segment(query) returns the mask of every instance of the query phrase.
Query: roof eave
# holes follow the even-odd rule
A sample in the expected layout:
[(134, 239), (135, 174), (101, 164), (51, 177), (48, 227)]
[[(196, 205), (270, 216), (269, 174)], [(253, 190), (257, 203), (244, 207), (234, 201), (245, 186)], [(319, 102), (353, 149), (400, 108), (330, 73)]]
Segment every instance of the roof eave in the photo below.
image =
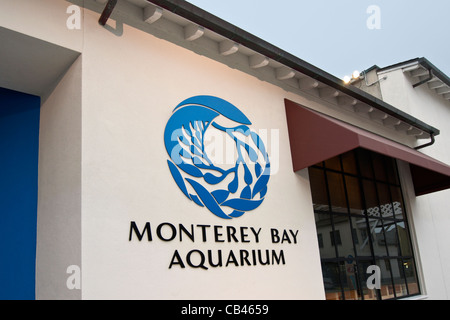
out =
[(286, 66), (304, 74), (352, 97), (404, 122), (416, 127), (423, 131), (435, 136), (439, 134), (439, 130), (379, 99), (355, 87), (344, 85), (342, 80), (277, 47), (246, 31), (184, 0), (146, 0), (146, 1), (178, 15), (233, 41), (242, 45)]

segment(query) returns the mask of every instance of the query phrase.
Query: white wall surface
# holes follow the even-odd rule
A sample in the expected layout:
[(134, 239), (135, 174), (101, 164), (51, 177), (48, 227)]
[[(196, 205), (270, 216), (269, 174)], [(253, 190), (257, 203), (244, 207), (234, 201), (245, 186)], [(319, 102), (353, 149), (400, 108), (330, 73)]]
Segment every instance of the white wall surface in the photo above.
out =
[(81, 299), (81, 290), (69, 290), (66, 283), (68, 277), (67, 268), (72, 265), (81, 266), (81, 64), (81, 56), (72, 66), (46, 101), (41, 107), (39, 151), (37, 244), (36, 265), (36, 299)]
[[(43, 92), (40, 119), (40, 136), (39, 163), (36, 265), (36, 299), (81, 299), (81, 290), (68, 290), (66, 283), (68, 277), (67, 268), (71, 265), (81, 266), (81, 79), (81, 57), (67, 70), (61, 70), (61, 74), (56, 74), (54, 79), (55, 83), (49, 92)], [(66, 9), (72, 4), (63, 0), (0, 0), (0, 27), (38, 39), (34, 43), (40, 44), (46, 42), (79, 52), (82, 52), (83, 30), (69, 30), (66, 25), (69, 15)], [(24, 83), (31, 81), (40, 81), (39, 74), (46, 67), (37, 66), (29, 73), (18, 67), (22, 75)], [(27, 59), (38, 48), (30, 47), (25, 50), (16, 52), (16, 56), (11, 57), (11, 64)], [(50, 56), (56, 52), (47, 49), (49, 56), (43, 58), (47, 64), (48, 59), (58, 60), (62, 57)], [(54, 71), (46, 69), (40, 74), (47, 80)], [(16, 90), (23, 91), (24, 87), (18, 82)], [(32, 55), (29, 61), (34, 61)]]
[[(98, 14), (85, 12), (85, 48), (83, 54), (83, 126), (82, 215), (83, 235), (82, 242), (83, 298), (206, 299), (324, 299), (320, 261), (307, 173), (295, 174), (292, 169), (284, 107), (285, 91), (170, 43), (124, 25), (123, 35), (119, 37), (97, 25)], [(218, 96), (236, 105), (253, 123), (253, 129), (276, 129), (279, 133), (279, 171), (271, 177), (268, 194), (263, 204), (256, 210), (232, 221), (220, 219), (186, 199), (171, 177), (167, 164), (167, 154), (163, 142), (164, 128), (175, 106), (186, 98), (200, 94)], [(164, 222), (186, 226), (202, 224), (239, 227), (243, 226), (261, 228), (264, 235), (259, 243), (222, 244), (211, 241), (204, 243), (198, 240), (194, 243), (174, 241), (165, 243), (155, 238), (152, 242), (128, 240), (131, 221), (135, 221), (142, 229), (146, 221), (154, 227)], [(271, 249), (284, 250), (286, 264), (269, 266), (231, 266), (207, 270), (175, 267), (168, 269), (175, 249), (185, 254), (193, 249), (208, 250)], [(271, 228), (299, 230), (299, 244), (272, 244), (269, 233)]]
[[(448, 248), (450, 237), (448, 230), (450, 225), (450, 216), (448, 210), (448, 200), (450, 196), (450, 191), (447, 190), (424, 196), (410, 198), (411, 212), (422, 268), (422, 274), (425, 281), (422, 286), (424, 292), (431, 299), (450, 299), (450, 276), (446, 270), (450, 262), (450, 252)], [(424, 85), (416, 88), (412, 87), (416, 80), (411, 77), (400, 69), (387, 73), (388, 78), (384, 81), (380, 82), (383, 98), (387, 102), (406, 112), (439, 129), (441, 133), (436, 138), (435, 145), (419, 150), (445, 163), (450, 164), (450, 103)], [(428, 140), (419, 140), (418, 144), (428, 143)]]
[[(311, 96), (300, 96), (263, 81), (218, 62), (180, 46), (124, 24), (122, 32), (110, 32), (119, 25), (111, 18), (106, 29), (98, 25), (99, 13), (82, 9), (82, 30), (69, 30), (64, 26), (68, 17), (66, 10), (72, 3), (62, 0), (18, 1), (0, 0), (0, 25), (83, 53), (82, 58), (78, 59), (46, 102), (42, 109), (38, 229), (37, 298), (130, 299), (325, 299), (316, 231), (307, 172), (293, 173), (284, 104), (286, 98), (401, 142), (410, 143), (411, 139), (399, 133), (326, 104)], [(230, 222), (218, 218), (186, 199), (173, 180), (166, 162), (168, 158), (163, 141), (164, 128), (175, 106), (186, 98), (201, 94), (218, 96), (234, 104), (253, 122), (253, 129), (277, 130), (279, 145), (266, 141), (272, 161), (279, 170), (271, 176), (265, 201), (258, 209)], [(448, 299), (449, 278), (445, 276), (445, 266), (450, 257), (446, 249), (448, 217), (444, 210), (448, 191), (410, 200), (411, 212), (426, 291), (430, 298)], [(168, 267), (176, 249), (183, 255), (193, 249), (218, 251), (270, 249), (284, 251), (286, 265), (229, 267), (202, 269)], [(212, 225), (262, 228), (260, 243), (227, 243), (178, 241), (164, 242), (156, 238), (154, 228), (165, 221), (177, 225)], [(423, 150), (449, 163), (445, 118), (449, 119), (447, 109), (440, 109), (434, 114), (422, 107), (426, 102), (402, 104), (404, 100), (396, 88), (387, 102), (442, 130), (435, 147)], [(67, 278), (67, 265), (81, 263), (82, 277), (82, 290), (68, 292), (62, 285)], [(297, 244), (275, 244), (270, 241), (270, 228), (299, 230)], [(131, 221), (135, 221), (141, 229), (146, 222), (152, 223), (153, 242), (128, 240)]]
[[(9, 0), (0, 0), (0, 26), (46, 41), (51, 42), (78, 52), (82, 51), (83, 39), (83, 33), (81, 29), (67, 29), (67, 21), (70, 16), (67, 12), (68, 7), (73, 4), (64, 0), (17, 0), (13, 1)], [(83, 17), (81, 14), (81, 21)]]

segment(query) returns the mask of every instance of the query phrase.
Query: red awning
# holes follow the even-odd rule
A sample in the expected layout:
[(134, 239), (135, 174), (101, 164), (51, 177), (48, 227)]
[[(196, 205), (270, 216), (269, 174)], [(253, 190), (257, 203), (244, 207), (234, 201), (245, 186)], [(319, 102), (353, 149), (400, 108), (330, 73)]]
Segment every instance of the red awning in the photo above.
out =
[(450, 166), (408, 147), (375, 134), (306, 108), (296, 103), (286, 99), (285, 103), (294, 172), (300, 170), (357, 148), (362, 148), (404, 161), (409, 162), (416, 195), (418, 196), (450, 188)]

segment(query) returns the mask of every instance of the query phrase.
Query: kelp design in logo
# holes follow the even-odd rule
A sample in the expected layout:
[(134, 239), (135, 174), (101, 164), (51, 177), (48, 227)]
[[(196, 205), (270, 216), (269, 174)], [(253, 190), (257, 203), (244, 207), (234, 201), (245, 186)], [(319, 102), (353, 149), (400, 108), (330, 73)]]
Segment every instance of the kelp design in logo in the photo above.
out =
[[(263, 201), (267, 192), (267, 186), (270, 176), (270, 161), (263, 142), (257, 134), (248, 127), (251, 123), (247, 117), (236, 107), (223, 99), (211, 96), (195, 96), (180, 103), (175, 109), (165, 128), (164, 139), (166, 149), (170, 157), (168, 164), (171, 173), (178, 186), (187, 198), (201, 207), (205, 207), (218, 217), (225, 219), (230, 219), (240, 217), (245, 213), (259, 207)], [(206, 141), (205, 137), (213, 130), (218, 130), (217, 134), (233, 140), (234, 149), (233, 164), (219, 166), (211, 160), (205, 145)], [(236, 126), (228, 127), (224, 126), (231, 120)]]

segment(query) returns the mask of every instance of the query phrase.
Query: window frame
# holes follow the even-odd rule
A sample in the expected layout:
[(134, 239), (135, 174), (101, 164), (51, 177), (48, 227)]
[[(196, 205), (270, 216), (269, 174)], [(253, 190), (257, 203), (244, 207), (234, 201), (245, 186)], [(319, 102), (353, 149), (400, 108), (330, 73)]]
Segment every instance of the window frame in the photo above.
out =
[[(417, 263), (413, 229), (409, 221), (411, 209), (407, 201), (409, 197), (405, 196), (408, 186), (404, 187), (405, 184), (402, 177), (404, 171), (396, 160), (362, 148), (359, 148), (312, 166), (308, 170), (310, 174), (311, 192), (314, 193), (311, 181), (311, 169), (319, 170), (323, 175), (323, 181), (326, 191), (328, 210), (314, 210), (316, 225), (318, 229), (318, 214), (329, 214), (331, 228), (329, 232), (321, 231), (322, 237), (322, 245), (327, 235), (331, 237), (337, 233), (335, 222), (336, 218), (340, 216), (348, 218), (348, 224), (353, 252), (352, 260), (355, 264), (356, 289), (359, 299), (364, 300), (366, 285), (364, 281), (369, 275), (361, 274), (361, 266), (368, 263), (378, 265), (382, 262), (386, 264), (385, 272), (389, 272), (390, 282), (387, 286), (393, 289), (393, 297), (388, 299), (400, 299), (414, 297), (422, 294), (421, 278), (418, 271), (420, 267)], [(333, 211), (328, 178), (328, 173), (339, 174), (342, 180), (347, 210), (345, 213)], [(323, 258), (321, 253), (322, 269), (325, 264), (334, 264), (338, 272), (340, 292), (340, 298), (346, 300), (346, 292), (340, 270), (349, 258), (339, 254), (340, 243), (330, 238), (332, 245), (329, 247), (335, 250), (334, 258)], [(346, 177), (356, 178), (358, 182), (363, 214), (359, 215), (351, 211), (347, 189)], [(370, 256), (366, 255), (359, 256), (356, 248), (363, 240), (357, 238), (358, 234), (353, 222), (353, 217), (365, 220), (365, 229), (368, 233), (367, 240), (370, 250)], [(368, 212), (367, 203), (364, 184), (365, 180), (374, 185), (375, 194), (379, 216), (374, 215), (368, 216)], [(380, 202), (379, 185), (387, 186), (392, 217), (382, 215), (383, 209), (389, 213), (389, 208)], [(405, 269), (411, 260), (413, 264), (413, 283), (417, 285), (417, 291), (410, 292), (408, 280)], [(345, 171), (343, 156), (353, 153), (356, 167), (356, 172)], [(385, 246), (385, 255), (375, 251), (373, 231), (376, 227), (382, 235), (379, 246)], [(362, 154), (369, 155), (369, 163), (372, 176), (364, 176), (360, 167), (362, 163), (360, 158)], [(375, 173), (375, 158), (381, 159), (386, 178), (382, 180), (378, 179)], [(402, 252), (399, 228), (401, 223), (407, 235), (406, 246), (408, 254)], [(400, 193), (401, 218), (397, 218), (398, 213), (394, 203), (393, 190)], [(401, 278), (394, 278), (392, 264), (398, 262), (398, 270)], [(380, 289), (375, 289), (375, 298), (380, 301), (384, 298)], [(396, 288), (399, 284), (406, 289), (406, 294), (397, 294)], [(390, 252), (389, 241), (394, 241), (397, 252)], [(393, 168), (395, 175), (394, 179), (388, 175), (390, 166)], [(340, 160), (337, 169), (336, 165), (336, 159)], [(393, 231), (387, 238), (386, 233)], [(372, 222), (376, 222), (371, 231)], [(322, 209), (327, 206), (321, 204)], [(334, 165), (330, 165), (334, 160)], [(323, 273), (324, 281), (326, 277)], [(389, 166), (388, 161), (392, 162)]]

